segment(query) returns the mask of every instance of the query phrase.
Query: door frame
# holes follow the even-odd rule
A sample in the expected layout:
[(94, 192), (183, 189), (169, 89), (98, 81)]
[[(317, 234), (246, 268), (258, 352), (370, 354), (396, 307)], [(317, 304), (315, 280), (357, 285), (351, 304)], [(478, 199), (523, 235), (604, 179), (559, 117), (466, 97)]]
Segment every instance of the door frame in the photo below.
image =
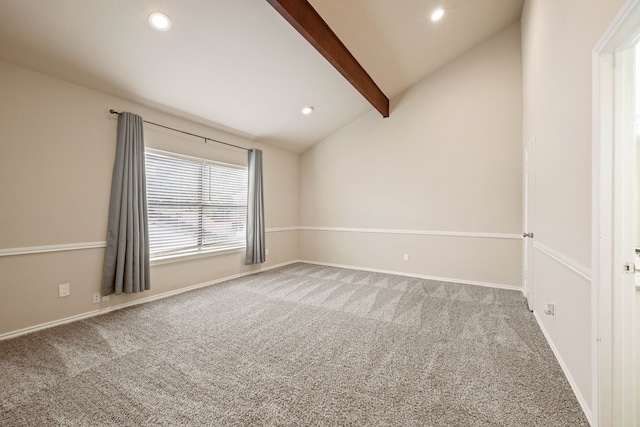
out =
[[(625, 296), (623, 265), (633, 261), (623, 246), (625, 238), (623, 223), (625, 174), (624, 165), (624, 129), (628, 124), (622, 119), (629, 107), (625, 101), (624, 90), (633, 85), (634, 74), (629, 72), (629, 57), (633, 60), (633, 53), (621, 54), (636, 44), (640, 33), (640, 0), (628, 0), (622, 8), (594, 49), (592, 70), (593, 74), (592, 183), (592, 413), (592, 427), (634, 425), (634, 375), (629, 375), (629, 370), (633, 371), (633, 340), (634, 314), (629, 312)], [(632, 396), (627, 395), (630, 389)]]
[[(534, 225), (535, 214), (534, 210), (535, 202), (535, 152), (536, 136), (534, 135), (524, 144), (523, 151), (523, 246), (522, 252), (523, 256), (523, 292), (527, 302), (529, 310), (533, 312), (535, 296), (534, 254), (535, 223)], [(524, 233), (532, 233), (534, 237), (525, 237)]]

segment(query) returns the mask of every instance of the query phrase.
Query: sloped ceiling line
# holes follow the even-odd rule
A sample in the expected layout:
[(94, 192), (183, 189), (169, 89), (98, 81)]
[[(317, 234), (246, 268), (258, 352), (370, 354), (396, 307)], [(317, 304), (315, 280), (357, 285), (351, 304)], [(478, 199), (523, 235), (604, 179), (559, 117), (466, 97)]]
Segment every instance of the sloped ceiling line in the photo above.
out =
[(343, 75), (384, 117), (389, 117), (389, 100), (369, 75), (317, 12), (306, 0), (266, 0), (270, 5), (279, 13)]

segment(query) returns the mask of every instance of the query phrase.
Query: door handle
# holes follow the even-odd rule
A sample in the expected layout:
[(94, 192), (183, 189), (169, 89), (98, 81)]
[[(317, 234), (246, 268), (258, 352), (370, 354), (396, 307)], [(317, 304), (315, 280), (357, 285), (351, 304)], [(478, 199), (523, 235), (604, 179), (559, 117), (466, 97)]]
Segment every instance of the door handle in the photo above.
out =
[(525, 238), (530, 237), (528, 238), (533, 238), (534, 236), (534, 234), (532, 233), (523, 233), (523, 237)]

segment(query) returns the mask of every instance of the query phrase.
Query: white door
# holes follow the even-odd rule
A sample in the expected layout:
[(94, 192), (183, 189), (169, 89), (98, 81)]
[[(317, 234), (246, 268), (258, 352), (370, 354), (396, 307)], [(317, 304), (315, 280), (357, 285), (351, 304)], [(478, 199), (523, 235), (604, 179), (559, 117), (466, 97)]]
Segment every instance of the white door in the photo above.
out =
[(636, 120), (640, 107), (640, 93), (636, 96), (636, 88), (640, 83), (640, 50), (640, 0), (628, 0), (594, 50), (594, 162), (593, 262), (593, 329), (594, 391), (592, 409), (594, 417), (593, 422), (596, 427), (640, 426), (640, 293), (635, 286), (640, 274), (634, 270), (640, 265), (636, 260), (636, 248), (640, 247), (639, 183), (640, 167)]
[(535, 136), (529, 140), (524, 149), (524, 204), (523, 209), (524, 215), (523, 224), (524, 228), (523, 235), (523, 286), (529, 309), (533, 311), (534, 305), (534, 240), (535, 236), (534, 231), (534, 173), (534, 164)]
[(636, 425), (640, 425), (640, 269), (639, 257), (640, 253), (640, 127), (640, 42), (637, 42), (632, 55), (629, 51), (629, 56), (633, 58), (634, 71), (633, 69), (634, 106), (633, 110), (634, 118), (626, 117), (629, 121), (633, 120), (633, 131), (629, 130), (626, 142), (625, 161), (629, 171), (626, 175), (627, 180), (625, 191), (629, 191), (633, 195), (632, 200), (626, 211), (627, 230), (631, 233), (632, 246), (626, 249), (630, 252), (626, 255), (633, 259), (634, 275), (628, 274), (625, 285), (625, 294), (630, 300), (627, 322), (631, 326), (630, 339), (631, 366), (635, 374), (630, 376), (635, 379), (631, 386), (632, 392), (634, 397), (630, 403), (634, 409), (633, 421)]
[(614, 337), (618, 348), (614, 350), (613, 368), (614, 372), (614, 398), (613, 402), (616, 425), (640, 426), (640, 335), (639, 314), (636, 309), (640, 293), (636, 291), (636, 280), (640, 280), (640, 272), (636, 272), (636, 257), (635, 248), (640, 246), (638, 218), (638, 170), (636, 124), (636, 111), (640, 111), (640, 99), (636, 99), (635, 85), (640, 79), (636, 65), (637, 46), (618, 51), (614, 56), (616, 89), (615, 93), (614, 138), (614, 186), (613, 191), (614, 209), (613, 224), (614, 236), (613, 319)]

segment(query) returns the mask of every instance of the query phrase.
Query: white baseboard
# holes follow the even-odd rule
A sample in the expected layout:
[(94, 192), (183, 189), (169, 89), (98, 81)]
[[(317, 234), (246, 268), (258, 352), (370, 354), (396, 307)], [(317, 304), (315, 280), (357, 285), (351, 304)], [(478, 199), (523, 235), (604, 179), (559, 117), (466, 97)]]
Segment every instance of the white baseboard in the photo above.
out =
[(306, 260), (299, 260), (299, 262), (332, 267), (358, 270), (396, 275), (430, 280), (473, 285), (502, 289), (513, 290), (522, 292), (522, 288), (518, 286), (507, 285), (491, 283), (487, 282), (473, 281), (461, 279), (446, 278), (410, 273), (396, 271), (368, 268), (364, 267), (338, 264), (328, 263)]
[(431, 276), (379, 269), (374, 269), (355, 266), (327, 263), (305, 260), (293, 260), (287, 262), (274, 265), (254, 271), (246, 272), (193, 285), (160, 294), (142, 298), (138, 300), (117, 305), (101, 309), (94, 310), (76, 315), (2, 334), (0, 334), (0, 341), (12, 338), (45, 329), (104, 314), (124, 308), (157, 300), (169, 297), (200, 288), (212, 285), (226, 281), (262, 272), (300, 262), (310, 264), (382, 273), (439, 281), (475, 285), (503, 289), (521, 291), (521, 287), (483, 282), (482, 282)]
[(101, 309), (94, 310), (76, 315), (57, 320), (36, 325), (7, 333), (0, 334), (0, 341), (13, 338), (30, 333), (77, 321), (92, 317), (97, 316), (128, 307), (166, 298), (186, 292), (204, 287), (209, 286), (230, 280), (266, 271), (299, 262), (299, 260), (295, 260), (270, 266), (254, 271), (246, 272), (193, 285), (167, 292), (143, 298), (138, 300), (117, 305)]
[(590, 425), (592, 425), (592, 412), (587, 403), (588, 401), (582, 394), (561, 356), (560, 353), (553, 342), (550, 335), (545, 328), (543, 323), (539, 317), (537, 312), (534, 311), (534, 317), (547, 341), (564, 373), (566, 378), (570, 385), (576, 398), (586, 417)]

